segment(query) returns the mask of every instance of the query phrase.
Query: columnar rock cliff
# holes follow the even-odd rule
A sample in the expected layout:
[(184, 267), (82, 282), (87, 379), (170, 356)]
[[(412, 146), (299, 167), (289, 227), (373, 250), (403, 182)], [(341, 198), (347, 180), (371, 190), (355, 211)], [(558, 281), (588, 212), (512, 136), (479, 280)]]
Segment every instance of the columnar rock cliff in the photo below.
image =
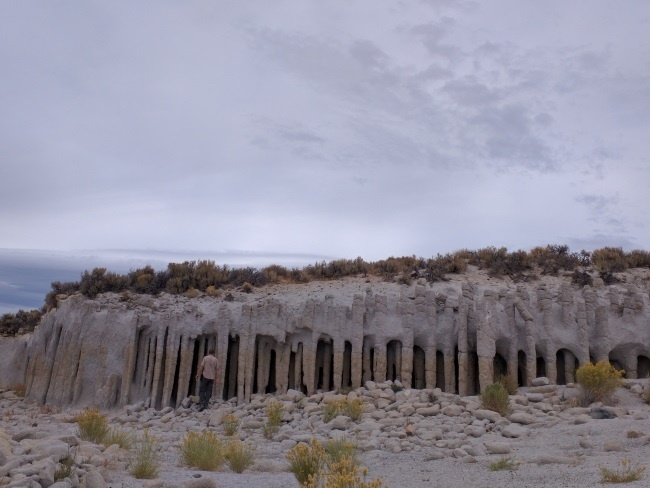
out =
[(11, 381), (24, 380), (29, 398), (54, 405), (96, 405), (106, 408), (143, 400), (156, 407), (175, 406), (199, 389), (194, 374), (208, 348), (215, 346), (220, 368), (214, 395), (246, 401), (254, 394), (298, 389), (310, 394), (318, 390), (338, 390), (358, 387), (365, 381), (399, 380), (411, 388), (440, 388), (463, 395), (474, 394), (500, 375), (508, 375), (525, 386), (538, 376), (546, 376), (559, 383), (573, 382), (576, 366), (591, 360), (609, 359), (630, 378), (650, 376), (650, 328), (649, 299), (646, 287), (631, 284), (579, 288), (558, 277), (520, 285), (482, 277), (478, 279), (460, 278), (432, 285), (421, 282), (410, 286), (359, 279), (268, 287), (249, 294), (234, 292), (231, 298), (129, 295), (104, 294), (92, 300), (76, 295), (60, 301), (58, 308), (48, 313), (29, 339), (16, 348), (3, 347), (3, 369), (11, 370)]

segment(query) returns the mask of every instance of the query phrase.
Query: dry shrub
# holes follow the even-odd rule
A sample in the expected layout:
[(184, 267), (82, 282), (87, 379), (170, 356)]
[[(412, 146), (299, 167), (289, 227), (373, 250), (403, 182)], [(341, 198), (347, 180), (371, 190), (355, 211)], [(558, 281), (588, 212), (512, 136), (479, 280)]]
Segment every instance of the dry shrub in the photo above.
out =
[(239, 428), (240, 424), (240, 420), (233, 414), (229, 414), (222, 418), (221, 423), (224, 429), (224, 434), (227, 436), (234, 436), (237, 432)]
[(212, 285), (211, 285), (207, 287), (205, 291), (208, 296), (213, 297), (219, 297), (222, 295), (222, 291), (214, 286)]
[(596, 402), (607, 402), (616, 389), (622, 384), (622, 376), (623, 372), (616, 369), (607, 361), (602, 360), (595, 364), (589, 363), (584, 364), (577, 369), (576, 374), (576, 378), (582, 392), (580, 392), (582, 404), (587, 405)]
[(225, 454), (225, 458), (231, 470), (236, 473), (241, 473), (254, 464), (254, 449), (247, 444), (237, 439), (231, 439), (226, 445)]
[(357, 461), (357, 447), (356, 443), (347, 439), (347, 438), (343, 436), (338, 438), (329, 440), (325, 446), (325, 449), (327, 453), (329, 463), (335, 463), (340, 461), (345, 457), (350, 458), (356, 465)]
[(225, 460), (225, 454), (223, 444), (212, 431), (205, 430), (201, 433), (191, 432), (184, 436), (179, 447), (181, 454), (181, 461), (188, 466), (193, 466), (205, 471), (214, 471), (220, 468)]
[(518, 385), (517, 380), (513, 376), (507, 375), (500, 375), (496, 377), (496, 382), (502, 384), (510, 396), (511, 395), (515, 395), (518, 389)]
[(498, 460), (494, 462), (489, 465), (489, 471), (495, 471), (510, 470), (508, 471), (516, 470), (518, 466), (516, 462), (507, 457), (503, 457)]
[(265, 438), (270, 439), (279, 431), (284, 411), (283, 405), (275, 399), (272, 399), (267, 406), (266, 411), (267, 420), (263, 428), (263, 434)]
[(132, 452), (132, 456), (129, 467), (131, 474), (138, 479), (152, 479), (157, 478), (159, 466), (159, 457), (160, 441), (145, 429), (142, 437), (136, 443), (136, 445)]
[(76, 470), (76, 467), (73, 454), (69, 453), (59, 461), (59, 464), (54, 473), (54, 482), (60, 481), (73, 476)]
[(116, 444), (122, 448), (128, 450), (132, 447), (135, 441), (133, 432), (128, 431), (118, 428), (114, 427), (110, 427), (102, 442), (106, 447)]
[(316, 439), (312, 439), (309, 445), (301, 443), (290, 449), (286, 456), (289, 463), (288, 466), (289, 471), (294, 474), (295, 478), (302, 487), (306, 486), (310, 481), (315, 482), (319, 482), (319, 474), (324, 467), (326, 462), (326, 451)]
[(326, 471), (321, 471), (318, 481), (313, 479), (305, 485), (308, 488), (381, 488), (385, 486), (380, 478), (372, 481), (366, 481), (367, 473), (367, 468), (360, 469), (354, 461), (344, 456), (340, 461), (329, 463)]
[(76, 416), (76, 420), (78, 424), (79, 438), (98, 444), (102, 443), (109, 432), (108, 420), (104, 415), (100, 413), (98, 409), (92, 408), (87, 408)]
[(252, 293), (253, 291), (253, 286), (252, 284), (248, 282), (244, 282), (241, 287), (241, 291), (242, 291), (245, 293)]
[(624, 251), (620, 248), (606, 247), (593, 251), (591, 256), (592, 262), (596, 269), (602, 273), (612, 273), (625, 271), (628, 266), (626, 257)]
[(326, 423), (329, 422), (339, 415), (344, 415), (350, 417), (353, 421), (357, 422), (361, 419), (363, 411), (364, 401), (361, 399), (350, 400), (346, 398), (345, 399), (327, 404), (323, 410), (323, 419)]
[(505, 417), (510, 411), (509, 397), (508, 392), (502, 384), (497, 382), (487, 386), (481, 394), (479, 395), (483, 408), (494, 411)]
[(603, 466), (600, 467), (601, 475), (601, 482), (606, 483), (625, 483), (639, 480), (643, 478), (646, 468), (638, 463), (626, 458), (626, 459), (621, 460), (621, 467), (618, 469), (613, 469), (611, 470)]
[(195, 298), (199, 296), (201, 294), (200, 293), (197, 289), (193, 288), (189, 288), (184, 294), (187, 298)]

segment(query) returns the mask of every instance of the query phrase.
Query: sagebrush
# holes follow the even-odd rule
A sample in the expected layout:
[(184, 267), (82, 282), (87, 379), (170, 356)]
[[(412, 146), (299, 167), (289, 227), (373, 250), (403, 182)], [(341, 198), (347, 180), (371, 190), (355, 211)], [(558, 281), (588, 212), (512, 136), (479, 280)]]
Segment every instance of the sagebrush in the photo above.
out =
[(483, 408), (485, 409), (494, 411), (503, 416), (509, 415), (510, 409), (510, 401), (508, 392), (502, 383), (497, 382), (487, 386), (479, 396)]
[(196, 467), (202, 470), (209, 471), (214, 471), (220, 468), (225, 461), (225, 450), (222, 442), (213, 431), (205, 430), (201, 433), (195, 432), (191, 432), (185, 435), (182, 439), (179, 447), (182, 461), (185, 465)]
[(586, 363), (579, 367), (576, 372), (576, 378), (580, 388), (581, 402), (586, 405), (596, 402), (608, 402), (615, 390), (621, 386), (623, 372), (616, 369), (607, 361), (602, 360), (595, 364), (591, 363)]

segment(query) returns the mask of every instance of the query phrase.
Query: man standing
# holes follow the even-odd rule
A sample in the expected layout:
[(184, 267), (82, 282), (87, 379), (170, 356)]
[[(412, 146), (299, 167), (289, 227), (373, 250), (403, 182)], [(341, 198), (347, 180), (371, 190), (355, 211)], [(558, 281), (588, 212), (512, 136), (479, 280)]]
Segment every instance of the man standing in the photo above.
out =
[(217, 360), (215, 356), (214, 357), (215, 351), (212, 347), (203, 359), (198, 369), (196, 377), (197, 381), (200, 377), (200, 388), (199, 393), (200, 403), (199, 412), (207, 408), (212, 392), (214, 383), (217, 377)]

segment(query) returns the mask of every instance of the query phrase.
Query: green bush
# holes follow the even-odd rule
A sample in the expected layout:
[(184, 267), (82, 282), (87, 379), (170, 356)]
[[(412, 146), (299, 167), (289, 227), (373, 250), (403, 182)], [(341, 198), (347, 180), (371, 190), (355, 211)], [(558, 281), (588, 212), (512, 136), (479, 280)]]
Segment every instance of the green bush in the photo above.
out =
[(509, 397), (508, 392), (502, 383), (497, 382), (487, 386), (479, 396), (483, 408), (496, 412), (505, 417), (510, 411)]
[(263, 428), (263, 434), (265, 438), (270, 439), (279, 431), (281, 424), (284, 411), (283, 405), (275, 399), (272, 399), (267, 406), (266, 411), (267, 420)]
[(576, 378), (581, 390), (581, 396), (582, 404), (588, 405), (594, 402), (607, 402), (616, 389), (621, 385), (623, 372), (617, 370), (607, 361), (600, 361), (596, 364), (588, 363), (584, 364), (577, 369), (576, 374)]

